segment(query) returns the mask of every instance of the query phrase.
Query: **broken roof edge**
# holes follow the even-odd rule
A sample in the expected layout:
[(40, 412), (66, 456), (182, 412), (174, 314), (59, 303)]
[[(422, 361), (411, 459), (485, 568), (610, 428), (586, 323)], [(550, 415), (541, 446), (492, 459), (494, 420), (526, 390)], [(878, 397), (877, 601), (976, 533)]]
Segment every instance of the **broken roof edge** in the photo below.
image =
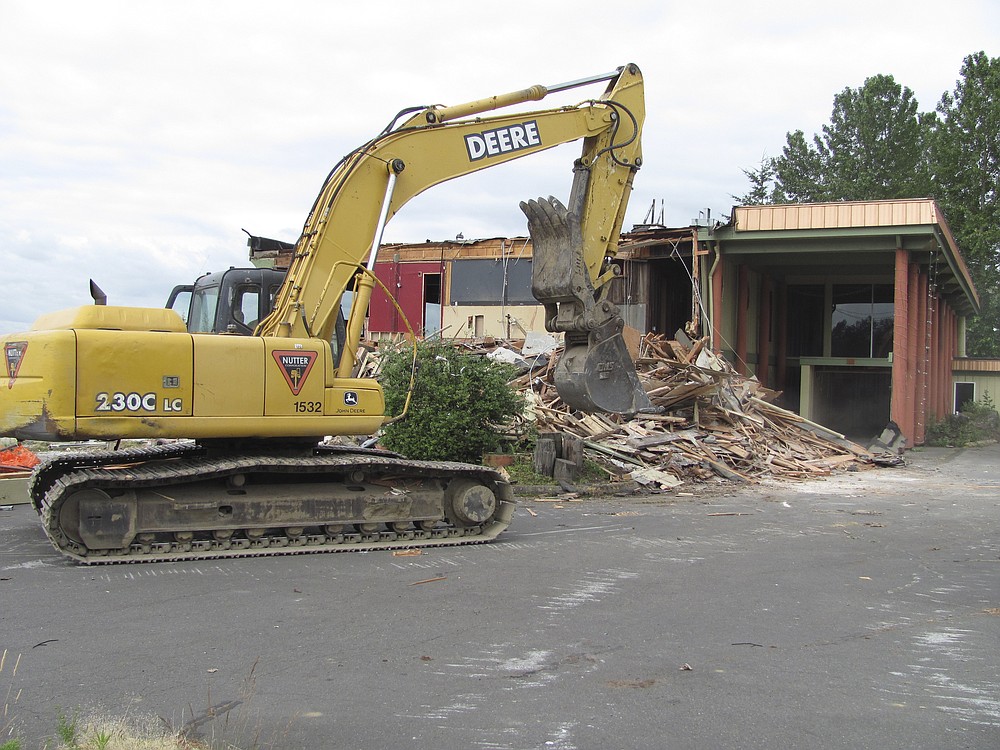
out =
[(443, 239), (438, 240), (430, 239), (425, 239), (424, 241), (408, 242), (401, 241), (385, 242), (380, 246), (384, 248), (397, 247), (415, 247), (429, 245), (460, 245), (465, 246), (485, 243), (523, 241), (530, 240), (530, 237), (522, 235), (507, 236), (501, 235), (479, 238)]

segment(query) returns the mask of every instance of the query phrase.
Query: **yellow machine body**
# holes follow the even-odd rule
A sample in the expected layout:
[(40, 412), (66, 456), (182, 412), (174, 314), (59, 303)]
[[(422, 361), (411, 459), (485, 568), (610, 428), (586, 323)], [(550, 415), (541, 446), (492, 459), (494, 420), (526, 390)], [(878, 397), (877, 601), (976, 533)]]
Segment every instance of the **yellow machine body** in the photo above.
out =
[(62, 311), (40, 318), (31, 331), (2, 339), (9, 373), (1, 395), (0, 433), (33, 440), (62, 440), (134, 438), (273, 438), (371, 434), (383, 423), (384, 403), (380, 386), (371, 379), (336, 378), (329, 344), (319, 339), (284, 339), (187, 333), (180, 317), (172, 310), (91, 306)]

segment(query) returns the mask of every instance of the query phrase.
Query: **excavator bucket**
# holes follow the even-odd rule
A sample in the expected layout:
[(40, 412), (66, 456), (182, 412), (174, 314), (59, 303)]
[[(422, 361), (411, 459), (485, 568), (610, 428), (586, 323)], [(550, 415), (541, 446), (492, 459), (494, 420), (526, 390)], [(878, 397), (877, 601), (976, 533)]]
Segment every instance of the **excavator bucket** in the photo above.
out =
[(621, 324), (617, 331), (605, 336), (604, 331), (591, 333), (584, 344), (567, 345), (554, 370), (554, 380), (561, 399), (573, 409), (588, 412), (605, 412), (629, 415), (645, 411), (652, 411), (652, 405), (637, 377), (635, 366), (621, 336)]
[(582, 234), (579, 216), (553, 197), (526, 201), (519, 205), (527, 218), (533, 245), (532, 294), (545, 308), (546, 329), (565, 334), (565, 349), (554, 370), (554, 380), (561, 399), (572, 408), (580, 411), (617, 413), (629, 415), (654, 409), (639, 381), (634, 363), (621, 335), (624, 326), (618, 307), (605, 298), (607, 287), (599, 295), (595, 290), (584, 259)]

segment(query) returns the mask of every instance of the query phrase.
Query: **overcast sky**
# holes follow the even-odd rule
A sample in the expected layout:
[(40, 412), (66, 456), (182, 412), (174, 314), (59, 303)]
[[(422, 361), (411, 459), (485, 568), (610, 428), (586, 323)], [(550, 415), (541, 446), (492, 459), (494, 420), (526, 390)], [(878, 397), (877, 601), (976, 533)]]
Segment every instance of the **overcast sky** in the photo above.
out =
[[(539, 84), (551, 85), (637, 63), (645, 74), (647, 115), (643, 140), (644, 165), (637, 178), (625, 226), (641, 222), (654, 200), (668, 226), (686, 226), (708, 208), (720, 219), (749, 185), (742, 172), (781, 152), (786, 132), (800, 128), (809, 136), (829, 121), (834, 94), (881, 73), (912, 89), (923, 111), (933, 110), (943, 92), (953, 90), (964, 56), (977, 51), (1000, 57), (1000, 3), (990, 0), (813, 3), (800, 1), (581, 0), (477, 3), (466, 0), (355, 2), (327, 0), (150, 1), (0, 0), (0, 333), (26, 329), (43, 312), (90, 303), (87, 278), (95, 278), (113, 304), (161, 306), (171, 288), (204, 272), (247, 263), (244, 229), (294, 242), (324, 177), (341, 156), (379, 132), (397, 111), (408, 105), (453, 104)], [(522, 235), (527, 231), (517, 201), (540, 195), (567, 197), (576, 145), (439, 186), (414, 200), (390, 223), (385, 240), (401, 242)], [(570, 104), (600, 93), (600, 86), (553, 96), (534, 107)]]

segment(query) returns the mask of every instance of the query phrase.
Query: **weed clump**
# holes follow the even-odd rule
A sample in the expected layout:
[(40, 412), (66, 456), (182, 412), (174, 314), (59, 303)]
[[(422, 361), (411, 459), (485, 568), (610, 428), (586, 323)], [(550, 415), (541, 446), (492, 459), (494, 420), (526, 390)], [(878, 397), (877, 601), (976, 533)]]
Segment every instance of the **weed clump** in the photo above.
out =
[(968, 402), (962, 406), (961, 411), (929, 424), (926, 435), (927, 444), (933, 446), (962, 447), (973, 444), (1000, 440), (1000, 416), (989, 394), (985, 393), (979, 400)]

